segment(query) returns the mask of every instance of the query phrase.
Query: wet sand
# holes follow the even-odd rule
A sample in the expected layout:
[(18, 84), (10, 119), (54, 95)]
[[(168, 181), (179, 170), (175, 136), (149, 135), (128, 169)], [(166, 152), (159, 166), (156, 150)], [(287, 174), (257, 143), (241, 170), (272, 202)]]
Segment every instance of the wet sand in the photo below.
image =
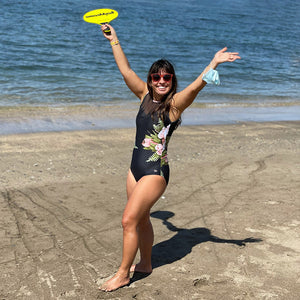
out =
[(117, 270), (121, 256), (122, 230), (120, 223), (122, 212), (126, 201), (125, 182), (134, 140), (134, 129), (124, 129), (5, 135), (0, 136), (0, 209), (0, 263), (2, 270), (0, 277), (0, 299), (9, 299), (235, 299), (299, 299), (300, 289), (300, 122), (274, 122), (270, 123), (243, 123), (234, 125), (198, 126), (182, 126), (174, 134), (169, 146), (169, 158), (171, 170), (170, 183), (164, 195), (152, 209), (152, 218), (155, 234), (155, 241), (153, 249), (153, 273), (144, 279), (134, 275), (131, 285), (111, 293), (98, 292), (97, 287)]

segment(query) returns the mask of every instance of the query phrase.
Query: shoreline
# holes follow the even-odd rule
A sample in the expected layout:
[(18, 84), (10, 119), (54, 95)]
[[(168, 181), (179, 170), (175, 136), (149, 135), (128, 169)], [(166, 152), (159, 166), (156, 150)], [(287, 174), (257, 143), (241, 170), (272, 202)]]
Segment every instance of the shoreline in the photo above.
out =
[[(130, 102), (111, 105), (99, 106), (88, 105), (68, 106), (40, 106), (8, 107), (0, 109), (0, 122), (1, 124), (0, 135), (41, 132), (79, 131), (84, 130), (92, 130), (122, 128), (134, 128), (136, 114), (140, 103)], [(263, 106), (251, 105), (247, 106), (239, 105), (204, 105), (201, 103), (195, 103), (183, 113), (182, 120), (182, 126), (212, 125), (235, 124), (247, 122), (259, 122), (296, 121), (300, 121), (300, 105), (291, 105), (281, 106), (267, 105)]]
[(134, 298), (149, 299), (221, 299), (226, 293), (228, 300), (252, 298), (257, 299), (296, 299), (299, 294), (300, 216), (300, 192), (299, 188), (300, 168), (300, 121), (294, 122), (247, 123), (227, 125), (181, 126), (174, 133), (167, 149), (171, 172), (169, 185), (165, 193), (152, 209), (152, 219), (155, 235), (153, 251), (153, 274), (144, 278), (133, 277), (131, 285), (108, 294), (98, 291), (97, 287), (117, 270), (121, 258), (122, 230), (120, 222), (126, 199), (125, 183), (134, 141), (135, 130), (131, 128), (82, 131), (31, 133), (0, 136), (0, 200), (1, 222), (0, 230), (1, 250), (0, 296), (5, 300), (22, 299), (130, 299)]

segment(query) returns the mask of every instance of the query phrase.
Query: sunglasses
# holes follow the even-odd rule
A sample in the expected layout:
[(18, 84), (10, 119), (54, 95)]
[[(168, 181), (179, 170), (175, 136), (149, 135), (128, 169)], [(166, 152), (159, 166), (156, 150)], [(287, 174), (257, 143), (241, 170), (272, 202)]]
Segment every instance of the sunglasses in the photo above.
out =
[(153, 82), (157, 82), (160, 81), (161, 77), (165, 82), (168, 82), (172, 80), (173, 74), (165, 73), (166, 74), (153, 73), (155, 74), (151, 74), (151, 77)]

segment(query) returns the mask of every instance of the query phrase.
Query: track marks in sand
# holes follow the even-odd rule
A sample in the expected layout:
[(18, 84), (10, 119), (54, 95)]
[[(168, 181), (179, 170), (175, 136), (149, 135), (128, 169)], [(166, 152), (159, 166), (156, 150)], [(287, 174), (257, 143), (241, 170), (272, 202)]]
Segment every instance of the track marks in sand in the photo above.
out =
[[(0, 279), (7, 299), (15, 299), (17, 295), (30, 295), (31, 299), (44, 299), (57, 298), (68, 295), (83, 299), (86, 292), (91, 296), (91, 291), (96, 290), (95, 283), (96, 278), (103, 276), (94, 264), (97, 264), (103, 260), (114, 263), (113, 257), (102, 256), (107, 250), (95, 235), (96, 230), (84, 221), (83, 217), (70, 211), (47, 197), (38, 189), (28, 189), (24, 191), (17, 190), (3, 191), (0, 198), (1, 207), (7, 210), (0, 227), (3, 232), (5, 245), (1, 245), (1, 264), (11, 271), (6, 274), (0, 275)], [(83, 288), (88, 286), (87, 291)]]
[[(52, 203), (50, 199), (43, 199), (43, 194), (37, 189), (30, 189), (27, 193), (19, 190), (15, 191), (16, 196), (16, 201), (20, 196), (22, 203), (18, 208), (25, 211), (29, 218), (32, 222), (32, 224), (38, 232), (40, 231), (51, 237), (55, 247), (57, 244), (57, 240), (60, 235), (68, 236), (68, 239), (80, 239), (86, 250), (92, 254), (97, 255), (90, 248), (85, 237), (90, 233), (87, 227), (79, 222), (74, 220), (77, 218), (71, 214), (67, 209), (58, 205)], [(25, 207), (28, 203), (29, 202), (30, 209)], [(55, 228), (60, 228), (59, 232), (55, 231)], [(50, 223), (53, 226), (49, 226)]]
[[(267, 167), (266, 160), (274, 155), (269, 155), (269, 156), (262, 158), (251, 163), (235, 162), (231, 160), (226, 160), (215, 163), (200, 165), (201, 166), (195, 165), (192, 167), (197, 170), (201, 170), (201, 174), (197, 174), (197, 183), (193, 179), (193, 175), (179, 180), (178, 188), (187, 184), (189, 193), (184, 199), (180, 199), (180, 202), (174, 201), (173, 207), (180, 206), (181, 202), (187, 203), (185, 202), (193, 203), (198, 212), (196, 218), (191, 218), (182, 225), (187, 226), (201, 220), (203, 225), (207, 225), (205, 219), (219, 213), (226, 213), (230, 208), (231, 203), (236, 200), (247, 194), (257, 186), (259, 173), (264, 171)], [(218, 192), (222, 190), (222, 195)], [(246, 168), (248, 172), (244, 172)], [(201, 182), (198, 181), (200, 177)]]

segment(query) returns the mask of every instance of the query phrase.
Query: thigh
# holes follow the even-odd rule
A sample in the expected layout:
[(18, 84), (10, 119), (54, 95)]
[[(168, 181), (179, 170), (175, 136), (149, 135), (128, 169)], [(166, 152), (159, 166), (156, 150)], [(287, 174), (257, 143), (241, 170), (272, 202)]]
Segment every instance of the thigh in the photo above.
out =
[(131, 170), (129, 169), (127, 178), (126, 187), (127, 195), (127, 199), (129, 199), (137, 183), (134, 176), (133, 175)]
[(129, 219), (137, 224), (144, 218), (148, 215), (151, 208), (155, 203), (162, 195), (166, 188), (166, 183), (165, 179), (161, 176), (157, 175), (148, 175), (143, 177), (136, 183), (131, 191), (125, 208), (123, 217), (128, 220)]

